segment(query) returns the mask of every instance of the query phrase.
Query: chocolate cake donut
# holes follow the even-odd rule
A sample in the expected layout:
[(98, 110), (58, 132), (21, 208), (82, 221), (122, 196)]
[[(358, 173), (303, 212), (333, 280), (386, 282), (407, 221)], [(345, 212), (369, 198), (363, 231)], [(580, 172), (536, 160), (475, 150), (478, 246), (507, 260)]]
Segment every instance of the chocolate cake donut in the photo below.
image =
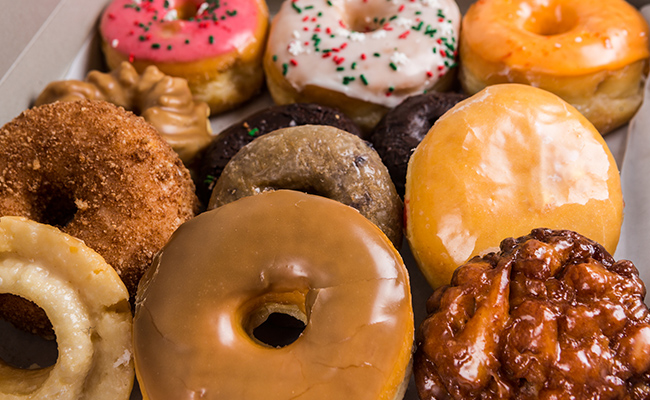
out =
[(445, 93), (435, 92), (430, 92), (425, 94), (413, 96), (408, 98), (386, 114), (372, 132), (369, 139), (387, 167), (400, 196), (404, 196), (407, 165), (412, 152), (422, 140), (436, 121), (440, 117), (457, 103), (466, 98), (466, 96), (458, 93), (450, 92)]
[(207, 205), (212, 191), (216, 182), (229, 160), (243, 147), (254, 139), (268, 133), (281, 128), (311, 124), (312, 125), (326, 125), (333, 126), (361, 137), (361, 132), (359, 128), (351, 119), (335, 109), (311, 103), (298, 103), (289, 105), (273, 106), (262, 110), (249, 116), (221, 132), (208, 146), (198, 158), (197, 164), (193, 168), (196, 172), (195, 182), (197, 189), (197, 194), (202, 204)]
[(450, 286), (439, 288), (427, 302), (429, 316), (419, 327), (416, 340), (418, 346), (414, 360), (415, 380), (421, 400), (440, 399), (619, 399), (642, 400), (650, 397), (650, 315), (644, 302), (645, 288), (633, 263), (625, 260), (617, 261), (599, 244), (575, 232), (535, 229), (528, 236), (501, 241), (500, 252), (474, 258), (456, 270)]

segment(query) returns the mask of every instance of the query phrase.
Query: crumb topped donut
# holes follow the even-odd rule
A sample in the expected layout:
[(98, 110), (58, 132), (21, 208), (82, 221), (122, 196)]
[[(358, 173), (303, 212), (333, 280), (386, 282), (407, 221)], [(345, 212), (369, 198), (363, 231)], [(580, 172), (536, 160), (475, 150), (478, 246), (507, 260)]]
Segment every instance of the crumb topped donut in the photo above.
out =
[(109, 103), (101, 101), (80, 100), (42, 105), (26, 111), (0, 129), (0, 215), (24, 216), (36, 221), (57, 226), (67, 233), (82, 240), (91, 248), (101, 254), (118, 273), (131, 294), (135, 294), (139, 279), (155, 254), (179, 225), (193, 216), (198, 206), (192, 181), (187, 170), (168, 144), (164, 142), (154, 128), (142, 119)]
[(536, 229), (524, 237), (503, 239), (498, 252), (474, 258), (457, 269), (450, 286), (441, 288), (432, 295), (427, 304), (429, 315), (419, 328), (416, 341), (418, 346), (414, 360), (414, 376), (420, 400), (444, 399), (464, 400), (473, 399), (618, 399), (641, 400), (650, 397), (650, 314), (644, 302), (645, 288), (633, 263), (626, 260), (617, 261), (599, 244), (574, 232)]
[(554, 0), (546, 1), (522, 0), (480, 0), (473, 4), (463, 18), (460, 51), (460, 80), (467, 93), (474, 94), (488, 85), (503, 83), (518, 83), (529, 84), (555, 93), (574, 106), (589, 119), (602, 135), (627, 122), (641, 105), (649, 55), (648, 26), (640, 12), (625, 0)]
[(268, 9), (265, 0), (204, 1), (198, 0), (112, 0), (102, 15), (99, 28), (102, 40), (102, 48), (109, 68), (115, 69), (124, 61), (130, 61), (141, 74), (148, 65), (155, 65), (165, 74), (187, 79), (190, 88), (196, 99), (208, 103), (213, 114), (232, 109), (258, 92), (263, 84), (262, 58), (268, 27)]
[[(361, 400), (402, 399), (408, 382), (413, 341), (413, 317), (408, 273), (399, 254), (377, 227), (353, 209), (330, 199), (298, 192), (283, 190), (246, 197), (202, 214), (182, 225), (173, 235), (142, 280), (134, 320), (134, 352), (137, 376), (145, 398), (150, 400), (199, 398), (265, 400), (299, 398), (313, 400), (352, 399)], [(304, 328), (297, 339), (277, 348), (259, 340), (254, 331), (272, 313), (288, 314), (304, 322)]]
[(453, 0), (294, 0), (284, 2), (278, 14), (274, 17), (264, 58), (264, 67), (267, 77), (267, 84), (275, 102), (279, 104), (298, 102), (315, 102), (338, 108), (350, 116), (365, 130), (370, 130), (389, 109), (394, 107), (407, 97), (433, 89), (443, 91), (449, 88), (454, 76), (449, 73), (455, 65), (461, 13)]

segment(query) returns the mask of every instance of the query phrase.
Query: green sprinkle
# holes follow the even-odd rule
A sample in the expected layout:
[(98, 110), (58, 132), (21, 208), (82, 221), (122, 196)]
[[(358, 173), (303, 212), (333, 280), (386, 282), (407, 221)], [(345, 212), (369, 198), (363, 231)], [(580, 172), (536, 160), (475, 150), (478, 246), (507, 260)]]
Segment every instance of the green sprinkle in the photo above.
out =
[(392, 21), (398, 18), (398, 16), (396, 15), (394, 15), (390, 17), (389, 20), (390, 21)]
[(160, 44), (158, 43), (153, 43), (151, 46), (152, 49), (158, 49), (160, 48)]
[(166, 8), (169, 8), (170, 5), (168, 0), (165, 0), (163, 5), (165, 9)]
[(216, 179), (216, 177), (211, 175), (207, 175), (205, 180), (203, 182), (204, 184), (209, 185), (215, 181)]
[(298, 13), (300, 14), (302, 11), (302, 9), (298, 6), (297, 5), (293, 0), (288, 0), (291, 1), (291, 5), (294, 10)]
[(317, 15), (318, 17), (322, 17), (323, 13), (322, 15), (322, 12), (318, 12)]
[(357, 63), (355, 62), (354, 61), (351, 65), (351, 69), (354, 70), (356, 69)]
[(415, 15), (420, 15), (423, 13), (421, 11), (417, 11), (416, 10)]
[(140, 35), (139, 38), (140, 41), (145, 41), (146, 39), (146, 37), (142, 35)]
[(380, 53), (373, 53), (373, 56), (376, 57), (380, 57), (381, 56)]
[(305, 6), (304, 9), (307, 10), (312, 9), (315, 7), (312, 5), (307, 5), (309, 6)]
[(212, 44), (214, 43), (214, 36), (212, 35), (210, 35), (208, 39), (209, 43)]
[(420, 22), (417, 26), (413, 26), (412, 29), (416, 31), (420, 31), (421, 30), (424, 23), (425, 22), (421, 21)]
[(329, 0), (327, 0), (328, 7), (329, 6), (333, 6), (332, 2)]
[(391, 86), (388, 88), (389, 92), (393, 92), (394, 91), (394, 87), (392, 86)]
[(287, 74), (288, 70), (288, 65), (287, 63), (283, 63), (282, 66), (283, 70), (282, 72), (283, 76)]
[(360, 76), (360, 79), (365, 86), (369, 85), (368, 84), (368, 82), (366, 78), (362, 73)]
[(434, 54), (438, 53), (437, 52), (437, 48), (435, 47), (432, 48)]
[(189, 44), (190, 42), (190, 40), (189, 39), (185, 39), (185, 44)]
[(395, 71), (397, 71), (397, 66), (392, 62), (389, 64), (391, 68), (392, 69)]
[(250, 136), (254, 136), (259, 132), (259, 128), (254, 128), (249, 130), (248, 131), (248, 135)]
[(340, 66), (335, 69), (338, 71), (344, 71), (345, 69), (346, 68)]
[(167, 50), (172, 50), (172, 46), (170, 43), (167, 47)]
[(278, 57), (277, 55), (273, 55), (272, 58), (273, 61), (276, 62), (278, 58)]
[(236, 15), (237, 15), (237, 10), (227, 10), (226, 13), (227, 15), (232, 17)]
[(345, 85), (349, 85), (348, 84), (356, 79), (354, 76), (347, 76), (343, 78), (343, 82), (341, 82)]

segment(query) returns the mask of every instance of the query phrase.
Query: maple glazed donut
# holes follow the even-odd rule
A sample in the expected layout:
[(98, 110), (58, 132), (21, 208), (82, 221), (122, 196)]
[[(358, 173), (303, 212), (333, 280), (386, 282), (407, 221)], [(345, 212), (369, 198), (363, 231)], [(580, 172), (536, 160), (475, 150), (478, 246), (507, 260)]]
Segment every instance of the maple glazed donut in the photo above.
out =
[(99, 255), (80, 240), (63, 233), (56, 228), (20, 217), (0, 217), (0, 293), (9, 293), (31, 300), (44, 309), (53, 324), (58, 348), (58, 356), (55, 364), (50, 367), (21, 369), (0, 361), (0, 398), (8, 400), (51, 399), (129, 400), (134, 379), (134, 369), (132, 355), (132, 319), (128, 292), (114, 269)]
[(278, 189), (298, 190), (331, 198), (354, 208), (380, 228), (398, 249), (402, 245), (402, 225), (403, 205), (388, 172), (377, 153), (363, 140), (352, 134), (330, 126), (305, 125), (277, 130), (257, 139), (242, 148), (226, 165), (212, 192), (208, 209), (216, 208), (240, 198)]
[[(144, 397), (149, 400), (203, 398), (244, 399), (286, 399), (299, 397), (305, 399), (402, 399), (409, 379), (414, 327), (408, 274), (399, 254), (379, 229), (353, 209), (327, 198), (286, 190), (246, 197), (202, 214), (182, 225), (174, 234), (145, 275), (139, 290), (134, 322), (134, 355), (138, 380)], [(256, 337), (254, 331), (271, 313), (284, 313), (303, 321), (305, 328), (294, 342), (276, 348)]]
[[(132, 295), (136, 292), (138, 281), (156, 253), (180, 224), (193, 216), (198, 207), (193, 183), (187, 170), (178, 157), (152, 126), (133, 114), (104, 101), (79, 100), (72, 102), (58, 102), (44, 105), (27, 110), (0, 129), (0, 215), (23, 216), (36, 221), (60, 227), (62, 231), (80, 239), (97, 252), (115, 269)], [(0, 302), (1, 313), (13, 315), (12, 320), (21, 320), (25, 314), (20, 307), (3, 298)]]
[(109, 68), (115, 69), (124, 61), (130, 61), (141, 74), (148, 65), (155, 65), (165, 74), (186, 79), (195, 99), (208, 104), (213, 115), (233, 108), (247, 100), (259, 91), (264, 81), (262, 59), (268, 28), (268, 9), (265, 0), (213, 1), (209, 0), (113, 0), (102, 15), (99, 28), (102, 39), (102, 48)]
[(472, 5), (463, 18), (463, 34), (460, 39), (460, 80), (467, 93), (474, 94), (488, 85), (511, 82), (529, 84), (555, 93), (574, 106), (589, 119), (603, 135), (625, 123), (634, 115), (643, 98), (643, 87), (648, 65), (648, 26), (640, 12), (624, 0), (554, 0), (543, 2), (528, 0), (480, 0)]
[(300, 102), (316, 102), (340, 109), (365, 130), (370, 130), (388, 110), (396, 106), (407, 97), (435, 89), (443, 92), (453, 83), (456, 57), (461, 13), (453, 0), (350, 0), (297, 0), (284, 2), (273, 20), (264, 59), (268, 87), (275, 102), (281, 104)]
[(616, 163), (603, 138), (588, 120), (574, 108), (557, 96), (547, 91), (522, 84), (491, 85), (477, 94), (459, 103), (439, 119), (411, 156), (407, 170), (405, 202), (405, 232), (415, 259), (426, 278), (434, 288), (448, 284), (455, 269), (472, 257), (498, 248), (499, 240), (506, 237), (519, 237), (538, 227), (573, 230), (600, 243), (611, 253), (616, 250), (623, 218), (623, 202), (619, 173)]

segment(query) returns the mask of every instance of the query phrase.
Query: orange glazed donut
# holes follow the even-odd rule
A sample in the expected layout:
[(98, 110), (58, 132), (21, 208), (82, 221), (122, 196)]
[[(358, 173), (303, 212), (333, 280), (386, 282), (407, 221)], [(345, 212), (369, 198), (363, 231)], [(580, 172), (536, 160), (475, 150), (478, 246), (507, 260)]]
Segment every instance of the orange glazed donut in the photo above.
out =
[[(321, 399), (390, 400), (403, 398), (409, 376), (414, 327), (408, 274), (399, 254), (381, 231), (355, 210), (330, 199), (294, 191), (281, 190), (243, 198), (202, 214), (182, 225), (159, 254), (140, 285), (134, 321), (134, 354), (138, 379), (144, 398), (149, 400), (206, 398), (211, 399)], [(304, 329), (296, 340), (284, 346), (273, 347), (256, 337), (255, 329), (273, 314), (288, 314), (304, 323)]]
[(438, 120), (411, 156), (407, 170), (405, 199), (406, 235), (416, 260), (430, 284), (435, 287), (449, 284), (453, 271), (470, 258), (497, 249), (502, 238), (522, 236), (538, 227), (573, 230), (599, 242), (611, 253), (616, 249), (622, 224), (623, 204), (618, 167), (604, 140), (589, 121), (574, 108), (552, 93), (531, 86), (516, 84), (502, 84), (489, 87), (455, 106)]
[(109, 68), (115, 69), (124, 61), (130, 61), (139, 73), (143, 73), (147, 66), (154, 64), (165, 74), (187, 79), (190, 88), (196, 100), (206, 102), (213, 114), (231, 109), (248, 99), (259, 91), (263, 82), (262, 55), (268, 28), (268, 9), (265, 0), (239, 0), (230, 2), (214, 0), (114, 0), (102, 15), (99, 28), (102, 39), (102, 48)]
[(642, 15), (624, 0), (551, 0), (547, 1), (519, 0), (479, 0), (471, 6), (463, 19), (460, 52), (461, 61), (460, 76), (463, 87), (469, 94), (474, 94), (488, 85), (511, 82), (529, 84), (555, 93), (574, 106), (589, 119), (600, 132), (604, 134), (627, 122), (639, 107), (643, 97), (643, 83), (648, 64), (648, 27)]

